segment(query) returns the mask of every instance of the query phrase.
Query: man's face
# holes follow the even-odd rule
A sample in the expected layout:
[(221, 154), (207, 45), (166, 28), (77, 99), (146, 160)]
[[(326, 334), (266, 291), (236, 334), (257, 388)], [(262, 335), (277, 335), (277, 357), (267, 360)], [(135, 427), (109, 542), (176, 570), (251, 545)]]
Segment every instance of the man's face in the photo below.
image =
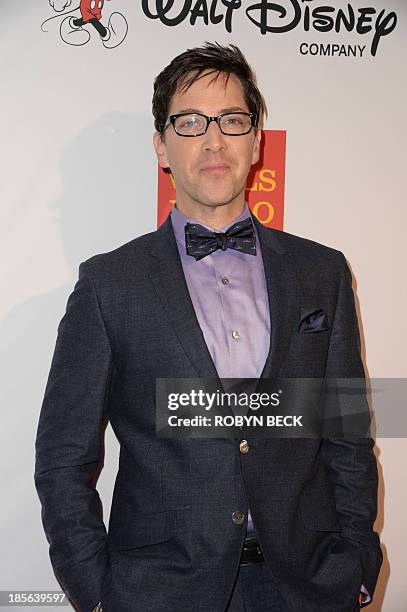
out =
[[(213, 207), (241, 200), (243, 204), (247, 176), (252, 165), (259, 160), (261, 130), (255, 135), (254, 128), (246, 135), (234, 136), (224, 135), (215, 121), (211, 122), (205, 135), (193, 137), (184, 137), (177, 135), (170, 124), (165, 131), (165, 142), (161, 140), (159, 133), (155, 132), (153, 139), (159, 163), (162, 168), (170, 167), (175, 181), (177, 201), (190, 208), (199, 205)], [(177, 91), (172, 98), (167, 116), (184, 112), (198, 112), (210, 116), (216, 116), (228, 111), (250, 112), (244, 99), (242, 86), (238, 78), (231, 73), (226, 87), (223, 73), (210, 84), (216, 73), (204, 76), (192, 84), (190, 88), (182, 93)], [(215, 165), (222, 166), (215, 169)]]

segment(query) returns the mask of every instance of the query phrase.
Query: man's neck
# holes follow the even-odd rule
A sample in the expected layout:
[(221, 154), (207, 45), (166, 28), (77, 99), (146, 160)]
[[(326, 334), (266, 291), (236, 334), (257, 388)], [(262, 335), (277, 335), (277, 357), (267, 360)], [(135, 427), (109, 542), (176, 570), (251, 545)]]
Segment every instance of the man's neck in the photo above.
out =
[(213, 228), (214, 229), (219, 229), (230, 223), (240, 216), (244, 209), (245, 204), (244, 199), (236, 202), (215, 206), (206, 206), (208, 205), (194, 203), (189, 205), (177, 199), (176, 202), (176, 208), (185, 215), (192, 218), (197, 222)]

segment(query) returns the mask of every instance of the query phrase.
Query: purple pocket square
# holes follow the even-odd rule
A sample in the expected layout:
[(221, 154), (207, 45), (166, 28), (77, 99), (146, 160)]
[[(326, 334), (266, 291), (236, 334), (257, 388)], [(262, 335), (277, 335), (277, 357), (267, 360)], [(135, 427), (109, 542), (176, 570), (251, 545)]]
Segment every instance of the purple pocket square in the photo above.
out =
[(324, 331), (329, 329), (328, 319), (327, 314), (324, 309), (318, 309), (302, 315), (298, 328), (299, 332), (315, 332)]

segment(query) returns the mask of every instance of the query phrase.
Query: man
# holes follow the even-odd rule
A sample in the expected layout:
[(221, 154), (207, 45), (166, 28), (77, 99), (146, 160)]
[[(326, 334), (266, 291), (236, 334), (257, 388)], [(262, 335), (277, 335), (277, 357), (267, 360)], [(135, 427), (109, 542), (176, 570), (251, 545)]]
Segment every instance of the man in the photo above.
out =
[[(176, 206), (158, 230), (84, 262), (60, 326), (38, 427), (35, 481), (43, 507), (43, 521), (55, 574), (69, 597), (80, 611), (89, 611), (96, 605), (105, 612), (217, 612), (264, 611), (350, 612), (359, 608), (358, 597), (372, 599), (382, 559), (378, 536), (372, 529), (376, 515), (377, 471), (372, 439), (359, 436), (317, 439), (272, 439), (256, 437), (243, 429), (241, 439), (172, 439), (155, 436), (156, 378), (364, 378), (350, 272), (342, 252), (261, 225), (250, 212), (244, 198), (247, 175), (259, 158), (262, 124), (266, 109), (251, 69), (237, 47), (208, 43), (177, 56), (155, 80), (153, 103), (156, 130), (153, 139), (160, 167), (170, 168), (176, 184)], [(102, 521), (100, 500), (92, 482), (101, 457), (100, 422), (108, 416), (120, 444), (120, 463), (115, 485), (108, 534)]]

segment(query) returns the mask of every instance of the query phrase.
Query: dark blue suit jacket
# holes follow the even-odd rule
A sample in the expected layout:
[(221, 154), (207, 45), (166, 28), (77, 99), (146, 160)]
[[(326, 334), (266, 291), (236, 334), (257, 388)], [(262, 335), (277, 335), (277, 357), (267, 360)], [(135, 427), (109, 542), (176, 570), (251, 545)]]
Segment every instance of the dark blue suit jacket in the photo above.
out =
[[(218, 377), (200, 328), (189, 295), (169, 217), (157, 231), (139, 237), (109, 253), (95, 256), (80, 265), (80, 274), (61, 322), (39, 421), (36, 444), (35, 482), (42, 505), (42, 518), (55, 575), (79, 611), (88, 612), (101, 599), (107, 612), (130, 610), (141, 612), (224, 612), (238, 567), (249, 506), (266, 561), (279, 582), (289, 612), (342, 612), (352, 610), (362, 582), (373, 595), (382, 560), (379, 539), (372, 527), (376, 516), (377, 468), (371, 438), (303, 439), (256, 439), (242, 433), (251, 450), (242, 455), (237, 441), (228, 439), (167, 440), (155, 436), (155, 378)], [(292, 235), (264, 227), (253, 217), (261, 240), (272, 324), (270, 350), (261, 377), (364, 377), (350, 271), (341, 252)], [(108, 417), (120, 444), (120, 465), (116, 480), (108, 532), (101, 518), (101, 502), (93, 483), (103, 449), (100, 423)], [(303, 313), (325, 312), (318, 332), (306, 333)], [(246, 513), (242, 525), (232, 521), (232, 513), (238, 510)]]

